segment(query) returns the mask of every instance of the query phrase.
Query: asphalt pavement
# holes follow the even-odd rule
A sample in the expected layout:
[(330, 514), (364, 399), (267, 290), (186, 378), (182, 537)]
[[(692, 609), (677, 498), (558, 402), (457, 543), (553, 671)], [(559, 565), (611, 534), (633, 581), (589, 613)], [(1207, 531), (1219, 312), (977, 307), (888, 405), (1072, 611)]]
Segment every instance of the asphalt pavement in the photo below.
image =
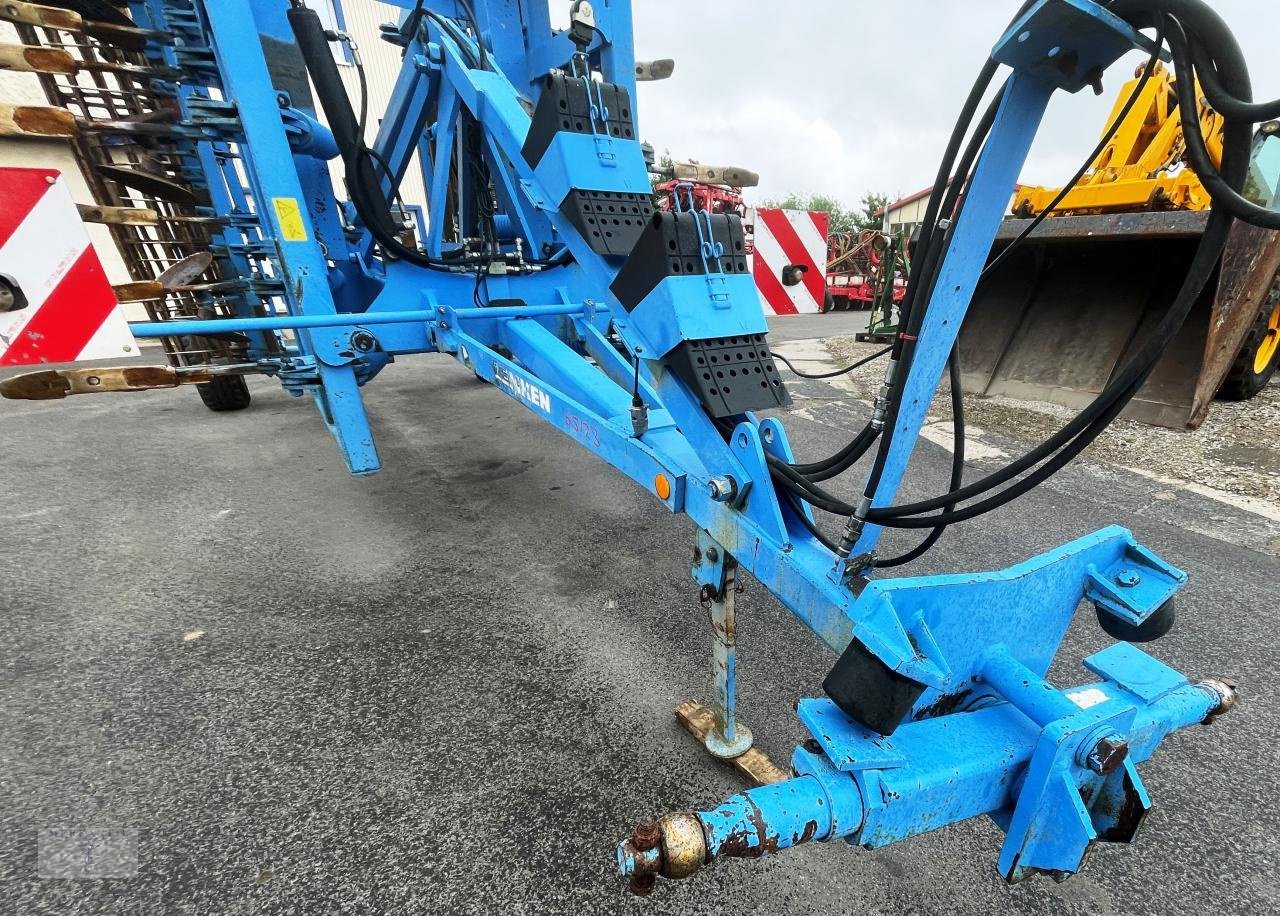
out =
[[(710, 634), (688, 572), (694, 529), (573, 442), (444, 357), (416, 357), (389, 368), (365, 393), (386, 470), (370, 478), (349, 477), (313, 407), (265, 379), (251, 382), (255, 404), (243, 414), (209, 414), (190, 389), (0, 405), (0, 825), (0, 914), (478, 913), (1239, 914), (1280, 910), (1274, 868), (1280, 856), (1277, 596), (1280, 562), (1258, 537), (1256, 515), (1107, 466), (1081, 463), (1010, 507), (956, 528), (912, 572), (995, 569), (1114, 522), (1190, 573), (1175, 630), (1150, 651), (1192, 676), (1234, 675), (1244, 698), (1229, 717), (1172, 737), (1142, 771), (1156, 805), (1134, 846), (1100, 848), (1076, 879), (1006, 886), (994, 870), (1002, 834), (980, 819), (873, 853), (841, 844), (813, 845), (759, 861), (725, 861), (635, 901), (613, 873), (613, 846), (643, 814), (711, 806), (744, 787), (737, 774), (706, 756), (671, 715), (681, 698), (708, 695)], [(740, 711), (762, 747), (781, 763), (804, 734), (791, 709), (797, 697), (815, 695), (833, 657), (763, 589), (748, 580), (739, 601)], [(136, 875), (116, 878), (41, 877), (39, 846), (64, 837), (53, 828), (115, 828), (136, 853)], [(860, 426), (866, 409), (824, 383), (803, 383), (787, 426), (800, 457), (827, 455)], [(1077, 660), (1107, 642), (1086, 609), (1073, 626), (1053, 673), (1063, 684), (1087, 679)], [(905, 495), (932, 496), (947, 478), (948, 452), (923, 441)], [(814, 336), (800, 318), (778, 337)]]

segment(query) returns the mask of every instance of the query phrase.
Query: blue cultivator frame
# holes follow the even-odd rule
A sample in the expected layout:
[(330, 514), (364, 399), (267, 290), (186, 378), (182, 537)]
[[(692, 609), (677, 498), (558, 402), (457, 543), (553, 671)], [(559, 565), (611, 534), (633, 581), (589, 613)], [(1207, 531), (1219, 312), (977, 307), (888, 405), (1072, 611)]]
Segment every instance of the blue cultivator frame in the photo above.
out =
[[(646, 165), (635, 129), (631, 5), (622, 0), (575, 12), (586, 33), (551, 29), (545, 3), (474, 0), (475, 20), (451, 0), (427, 0), (423, 17), (405, 0), (384, 37), (403, 48), (403, 66), (373, 149), (384, 194), (408, 171), (416, 151), (430, 195), (424, 265), (382, 256), (368, 226), (334, 193), (327, 168), (338, 147), (318, 121), (289, 53), (297, 50), (283, 0), (135, 0), (134, 19), (176, 40), (154, 48), (155, 57), (190, 74), (179, 92), (187, 122), (206, 131), (192, 162), (192, 179), (213, 188), (214, 209), (243, 235), (227, 249), (255, 253), (244, 265), (275, 285), (270, 309), (246, 298), (240, 319), (134, 325), (138, 337), (240, 333), (279, 345), (257, 349), (258, 370), (276, 375), (293, 393), (313, 395), (353, 474), (374, 473), (380, 465), (359, 390), (398, 356), (446, 353), (616, 468), (699, 528), (694, 574), (714, 623), (716, 696), (704, 732), (711, 753), (742, 761), (752, 738), (735, 716), (732, 577), (744, 567), (841, 658), (838, 665), (860, 702), (802, 699), (797, 711), (813, 738), (794, 753), (791, 776), (735, 796), (716, 809), (644, 822), (618, 849), (619, 869), (643, 892), (660, 876), (685, 877), (719, 855), (756, 856), (807, 841), (837, 838), (875, 847), (985, 813), (1007, 832), (999, 869), (1011, 881), (1038, 871), (1062, 877), (1078, 869), (1093, 841), (1129, 841), (1150, 804), (1136, 768), (1170, 731), (1204, 721), (1229, 707), (1235, 693), (1225, 681), (1194, 683), (1126, 643), (1083, 660), (1100, 681), (1064, 692), (1043, 680), (1069, 623), (1084, 598), (1125, 624), (1139, 624), (1168, 603), (1186, 578), (1118, 528), (1107, 528), (1008, 570), (959, 576), (866, 580), (818, 540), (771, 480), (767, 456), (794, 461), (783, 425), (753, 411), (787, 402), (768, 350), (766, 325), (732, 220), (700, 213), (652, 215)], [(1144, 39), (1090, 0), (1039, 0), (996, 44), (993, 55), (1013, 71), (927, 311), (874, 506), (891, 505), (1015, 183), (1050, 97), (1058, 88), (1074, 92)], [(475, 222), (477, 182), (492, 205), (493, 236), (480, 245), (456, 231)], [(881, 533), (874, 524), (862, 530), (853, 555), (871, 554)], [(238, 172), (215, 167), (216, 152), (238, 151)]]

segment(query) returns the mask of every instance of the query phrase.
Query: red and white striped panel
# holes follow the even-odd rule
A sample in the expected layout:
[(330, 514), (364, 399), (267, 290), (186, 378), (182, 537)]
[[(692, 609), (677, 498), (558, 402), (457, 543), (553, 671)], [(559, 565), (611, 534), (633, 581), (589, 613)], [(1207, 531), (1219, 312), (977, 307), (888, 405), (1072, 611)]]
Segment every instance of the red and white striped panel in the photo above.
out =
[[(827, 238), (829, 225), (829, 213), (756, 207), (754, 211), (754, 240), (753, 273), (766, 314), (816, 313), (820, 311), (826, 295)], [(783, 269), (791, 265), (806, 267), (801, 283), (790, 286), (783, 284)]]
[(68, 187), (58, 171), (46, 169), (0, 168), (0, 276), (15, 294), (13, 305), (0, 313), (0, 366), (67, 362), (137, 355), (138, 347), (86, 231)]

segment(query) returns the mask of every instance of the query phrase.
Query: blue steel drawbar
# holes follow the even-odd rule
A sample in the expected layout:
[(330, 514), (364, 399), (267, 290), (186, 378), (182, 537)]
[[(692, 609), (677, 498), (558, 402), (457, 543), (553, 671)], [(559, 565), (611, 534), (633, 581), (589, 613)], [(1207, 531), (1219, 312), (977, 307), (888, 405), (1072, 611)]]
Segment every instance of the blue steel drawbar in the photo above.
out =
[[(319, 22), (302, 4), (276, 0), (129, 0), (132, 17), (147, 32), (146, 57), (184, 74), (171, 86), (188, 183), (204, 192), (222, 227), (217, 242), (245, 281), (232, 318), (135, 323), (138, 337), (244, 336), (249, 370), (277, 376), (290, 392), (312, 397), (353, 474), (373, 474), (381, 464), (360, 390), (401, 356), (434, 352), (453, 359), (614, 467), (698, 529), (693, 576), (712, 625), (714, 702), (683, 709), (682, 719), (708, 746), (762, 784), (701, 810), (644, 820), (617, 848), (618, 870), (642, 893), (659, 877), (684, 878), (721, 856), (753, 858), (807, 842), (841, 839), (872, 849), (985, 814), (1005, 833), (997, 868), (1011, 882), (1041, 872), (1060, 878), (1077, 871), (1094, 843), (1131, 841), (1151, 803), (1137, 769), (1172, 731), (1209, 721), (1233, 705), (1235, 689), (1224, 679), (1195, 683), (1129, 643), (1118, 642), (1082, 661), (1093, 680), (1063, 689), (1045, 677), (1077, 608), (1088, 600), (1104, 618), (1134, 628), (1167, 611), (1187, 577), (1116, 527), (1103, 529), (1005, 570), (912, 578), (864, 576), (814, 532), (811, 510), (780, 493), (770, 468), (795, 462), (782, 422), (760, 414), (791, 403), (772, 358), (741, 219), (684, 205), (655, 210), (638, 124), (630, 2), (572, 3), (569, 30), (552, 29), (546, 3), (505, 0), (392, 0), (383, 36), (403, 55), (401, 69), (371, 145), (360, 135)], [(891, 443), (869, 505), (892, 506), (928, 409), (1047, 104), (1056, 90), (1077, 91), (1145, 38), (1092, 0), (1040, 0), (1029, 5), (991, 52), (1011, 73), (942, 262), (893, 422)], [(794, 751), (788, 771), (768, 765), (735, 713), (734, 578), (745, 571), (771, 591), (836, 659), (826, 696), (798, 701), (797, 712), (810, 737)], [(413, 239), (388, 214), (394, 191), (409, 169), (419, 169), (428, 194), (425, 238)], [(855, 556), (871, 555), (882, 531), (871, 523), (856, 533)], [(341, 200), (328, 171), (339, 158), (347, 177)]]

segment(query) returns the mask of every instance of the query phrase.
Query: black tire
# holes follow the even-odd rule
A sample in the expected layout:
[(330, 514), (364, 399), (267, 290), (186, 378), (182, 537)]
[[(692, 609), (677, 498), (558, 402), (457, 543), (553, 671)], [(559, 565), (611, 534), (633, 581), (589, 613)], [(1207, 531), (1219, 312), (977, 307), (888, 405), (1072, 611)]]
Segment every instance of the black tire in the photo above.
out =
[[(1252, 398), (1261, 392), (1275, 375), (1280, 364), (1280, 347), (1276, 344), (1280, 335), (1280, 289), (1273, 294), (1250, 330), (1240, 351), (1217, 393), (1217, 399), (1229, 401), (1244, 401)], [(1260, 357), (1265, 357), (1268, 352), (1270, 357), (1263, 364), (1259, 364)]]
[(209, 410), (216, 412), (242, 410), (250, 406), (251, 396), (247, 383), (243, 376), (234, 375), (219, 377), (210, 382), (199, 384), (196, 387), (202, 401)]

